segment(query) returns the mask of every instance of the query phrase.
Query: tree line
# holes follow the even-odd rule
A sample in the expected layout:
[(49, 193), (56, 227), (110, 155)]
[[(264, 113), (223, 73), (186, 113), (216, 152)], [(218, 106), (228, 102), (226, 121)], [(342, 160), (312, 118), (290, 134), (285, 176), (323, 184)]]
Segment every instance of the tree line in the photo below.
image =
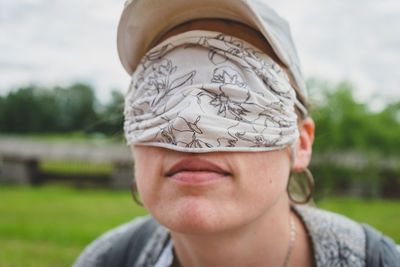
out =
[[(400, 165), (396, 168), (383, 168), (378, 163), (391, 157), (400, 158), (400, 100), (389, 102), (380, 111), (372, 111), (367, 103), (359, 103), (353, 95), (354, 88), (348, 83), (329, 84), (315, 80), (308, 80), (308, 87), (310, 91), (311, 113), (316, 125), (315, 140), (313, 148), (314, 156), (332, 153), (336, 155), (351, 154), (360, 155), (368, 160), (368, 164), (361, 169), (351, 168), (344, 166), (336, 166), (327, 160), (311, 166), (311, 170), (316, 178), (317, 192), (324, 194), (362, 190), (363, 194), (369, 196), (375, 196), (382, 195), (400, 197)], [(106, 103), (101, 103), (97, 100), (94, 88), (85, 84), (78, 83), (65, 87), (58, 86), (49, 88), (35, 85), (20, 88), (0, 97), (0, 134), (42, 134), (49, 133), (60, 134), (82, 132), (89, 135), (99, 133), (123, 141), (123, 112), (124, 98), (122, 93), (118, 91), (112, 91), (110, 100)]]
[(379, 153), (389, 156), (400, 156), (400, 100), (395, 101), (388, 103), (379, 111), (372, 111), (368, 103), (361, 103), (356, 101), (353, 95), (354, 89), (349, 83), (344, 82), (334, 85), (330, 85), (325, 83), (309, 80), (308, 86), (314, 99), (311, 100), (312, 104), (311, 113), (316, 125), (316, 131), (314, 149), (316, 152), (339, 151), (346, 151), (350, 150), (363, 151), (370, 153)]
[(77, 83), (67, 87), (62, 87), (58, 86), (49, 88), (32, 85), (9, 92), (6, 96), (0, 96), (0, 132), (7, 134), (69, 133), (73, 132), (96, 133), (102, 133), (106, 135), (121, 135), (122, 129), (123, 95), (118, 91), (112, 91), (110, 101), (105, 104), (100, 103), (96, 97), (93, 87), (85, 84)]
[[(316, 197), (339, 194), (354, 195), (369, 197), (380, 197), (400, 198), (400, 167), (398, 163), (400, 158), (400, 103), (399, 99), (387, 103), (378, 111), (371, 110), (370, 103), (361, 103), (356, 101), (353, 95), (354, 89), (349, 83), (344, 82), (335, 85), (331, 85), (311, 79), (308, 83), (311, 97), (313, 95), (311, 113), (316, 125), (315, 139), (313, 147), (314, 160), (310, 168), (316, 180)], [(334, 158), (320, 160), (315, 165), (316, 159), (323, 158), (327, 155), (334, 155)], [(336, 164), (337, 160), (342, 162), (345, 158), (348, 164)], [(361, 166), (353, 163), (361, 161), (365, 161)]]
[[(56, 86), (50, 88), (32, 85), (14, 90), (4, 96), (0, 96), (0, 132), (7, 134), (52, 133), (68, 133), (80, 131), (86, 133), (101, 133), (108, 136), (122, 135), (124, 97), (122, 93), (114, 90), (108, 103), (102, 104), (97, 100), (94, 88), (85, 84), (77, 83), (66, 87)], [(311, 92), (311, 114), (316, 123), (316, 134), (314, 151), (319, 152), (345, 150), (358, 150), (383, 153), (387, 155), (400, 155), (400, 101), (389, 103), (379, 112), (372, 112), (367, 104), (357, 102), (352, 93), (354, 91), (351, 85), (347, 83), (332, 85), (315, 80), (308, 80), (308, 87)]]

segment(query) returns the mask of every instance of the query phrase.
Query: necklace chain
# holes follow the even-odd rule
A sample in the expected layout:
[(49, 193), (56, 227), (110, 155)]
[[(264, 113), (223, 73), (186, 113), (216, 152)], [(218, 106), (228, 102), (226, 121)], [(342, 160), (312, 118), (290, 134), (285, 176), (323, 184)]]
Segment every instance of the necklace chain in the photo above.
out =
[[(291, 216), (290, 219), (290, 230), (291, 228), (290, 237), (290, 242), (287, 254), (284, 261), (282, 266), (285, 267), (287, 267), (288, 264), (293, 250), (296, 237), (296, 229), (295, 224), (293, 218), (293, 216)], [(176, 256), (175, 254), (173, 257), (173, 259), (174, 259), (171, 266), (180, 266), (180, 265)]]
[(291, 237), (289, 246), (288, 251), (283, 264), (282, 266), (285, 267), (287, 267), (288, 264), (293, 250), (296, 237), (296, 231), (295, 224), (293, 218), (293, 216), (291, 216), (290, 219), (290, 229), (291, 227), (290, 237)]

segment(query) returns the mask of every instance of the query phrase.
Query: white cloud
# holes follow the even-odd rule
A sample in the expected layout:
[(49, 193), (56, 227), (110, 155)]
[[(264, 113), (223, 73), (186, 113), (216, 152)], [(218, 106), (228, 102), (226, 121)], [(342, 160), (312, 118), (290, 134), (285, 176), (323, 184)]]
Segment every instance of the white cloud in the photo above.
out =
[(44, 84), (70, 83), (76, 81), (84, 81), (95, 85), (101, 98), (107, 98), (109, 88), (126, 88), (129, 82), (129, 77), (125, 73), (119, 62), (116, 50), (116, 28), (123, 5), (123, 1), (95, 0), (79, 0), (63, 1), (59, 0), (9, 1), (0, 5), (2, 27), (0, 31), (0, 48), (2, 52), (0, 56), (0, 90), (6, 90), (10, 87), (17, 86), (33, 82)]
[[(2, 0), (0, 4), (0, 86), (0, 93), (11, 87), (33, 82), (44, 84), (55, 84), (79, 81), (89, 82), (96, 87), (101, 98), (105, 100), (111, 87), (125, 90), (129, 82), (129, 78), (119, 62), (116, 50), (116, 29), (123, 6), (123, 0)], [(400, 70), (397, 65), (400, 60), (400, 2), (393, 0), (374, 1), (370, 0), (329, 0), (325, 1), (315, 0), (284, 1), (280, 0), (268, 0), (269, 4), (290, 23), (305, 75), (322, 77), (334, 81), (349, 79), (357, 85), (357, 95), (364, 99), (377, 92), (385, 96), (400, 96)]]
[(317, 0), (293, 1), (286, 1), (270, 0), (270, 2), (277, 5), (277, 9), (290, 22), (304, 70), (305, 76), (313, 76), (326, 77), (332, 80), (338, 80), (347, 79), (356, 84), (357, 90), (356, 95), (365, 100), (377, 92), (385, 96), (400, 97), (400, 71), (396, 63), (400, 61), (400, 36), (399, 32), (400, 22), (400, 2), (395, 0), (375, 1), (367, 0), (340, 1), (336, 0), (322, 1)]

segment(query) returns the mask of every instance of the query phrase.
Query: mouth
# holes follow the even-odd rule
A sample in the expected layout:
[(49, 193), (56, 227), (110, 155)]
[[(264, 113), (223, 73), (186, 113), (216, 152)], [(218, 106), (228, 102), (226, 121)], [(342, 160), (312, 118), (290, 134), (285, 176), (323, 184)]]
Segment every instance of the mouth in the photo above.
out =
[(231, 177), (232, 174), (215, 164), (207, 160), (195, 157), (189, 157), (191, 158), (186, 158), (180, 161), (171, 167), (166, 173), (165, 177), (180, 184), (185, 185), (194, 186), (203, 185), (207, 185), (221, 180), (224, 178)]

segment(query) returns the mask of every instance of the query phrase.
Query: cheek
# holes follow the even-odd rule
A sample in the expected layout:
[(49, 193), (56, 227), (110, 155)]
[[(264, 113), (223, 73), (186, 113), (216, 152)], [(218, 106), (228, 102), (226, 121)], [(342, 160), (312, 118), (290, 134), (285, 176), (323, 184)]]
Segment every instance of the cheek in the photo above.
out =
[[(218, 162), (226, 162), (225, 166), (234, 174), (232, 178), (214, 186), (203, 188), (185, 189), (167, 182), (162, 175), (163, 162), (174, 159), (176, 154), (171, 152), (165, 152), (155, 149), (147, 148), (135, 150), (135, 167), (136, 179), (140, 195), (145, 206), (153, 216), (162, 224), (175, 231), (206, 232), (230, 229), (246, 224), (265, 215), (286, 191), (286, 184), (290, 165), (283, 155), (279, 156), (272, 152), (265, 152), (261, 155), (254, 152), (226, 153), (218, 154)], [(205, 155), (208, 159), (212, 161), (214, 156)]]
[(290, 170), (288, 166), (290, 166), (286, 156), (280, 151), (275, 152), (269, 152), (262, 157), (250, 154), (251, 155), (243, 160), (239, 170), (239, 178), (238, 180), (244, 190), (242, 192), (246, 197), (243, 196), (242, 199), (247, 199), (254, 204), (248, 206), (253, 207), (259, 205), (253, 203), (262, 203), (271, 204), (278, 200), (283, 194), (285, 194)]
[(159, 192), (160, 183), (159, 182), (161, 176), (162, 160), (162, 153), (157, 153), (157, 149), (149, 147), (135, 147), (134, 151), (135, 165), (135, 179), (142, 202), (147, 207), (157, 199), (157, 192)]

